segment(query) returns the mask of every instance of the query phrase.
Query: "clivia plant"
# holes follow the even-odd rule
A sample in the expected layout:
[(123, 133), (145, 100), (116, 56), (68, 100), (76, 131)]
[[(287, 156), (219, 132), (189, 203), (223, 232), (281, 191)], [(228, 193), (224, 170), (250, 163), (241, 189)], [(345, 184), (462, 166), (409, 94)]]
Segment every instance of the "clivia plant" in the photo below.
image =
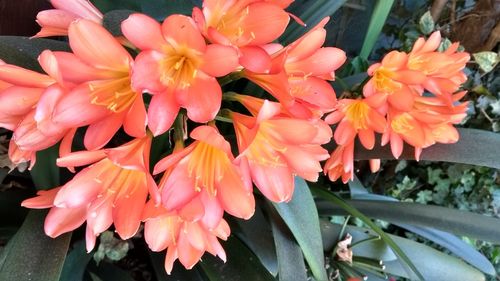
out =
[[(380, 169), (381, 159), (399, 158), (448, 161), (500, 167), (498, 160), (479, 155), (490, 145), (498, 145), (500, 139), (485, 132), (455, 128), (467, 115), (466, 91), (461, 86), (467, 79), (464, 70), (471, 57), (455, 42), (438, 51), (443, 42), (439, 31), (417, 39), (409, 52), (393, 50), (371, 64), (365, 73), (339, 78), (335, 73), (347, 62), (345, 51), (325, 44), (329, 17), (341, 4), (322, 0), (324, 11), (318, 14), (292, 14), (286, 10), (294, 0), (252, 0), (158, 1), (158, 9), (123, 10), (118, 4), (105, 14), (88, 0), (51, 0), (54, 9), (40, 12), (36, 19), (42, 29), (32, 39), (0, 38), (0, 60), (0, 126), (12, 132), (8, 154), (13, 164), (29, 163), (38, 194), (21, 202), (23, 208), (48, 209), (48, 213), (30, 212), (25, 223), (0, 254), (0, 280), (10, 280), (26, 271), (39, 280), (119, 280), (100, 277), (99, 266), (86, 268), (90, 258), (75, 262), (77, 246), (66, 257), (72, 232), (74, 241), (84, 237), (86, 253), (94, 252), (102, 233), (113, 229), (118, 239), (145, 239), (134, 247), (148, 247), (151, 252), (162, 252), (162, 261), (158, 267), (158, 255), (151, 253), (158, 280), (169, 280), (168, 276), (198, 280), (306, 280), (308, 276), (320, 280), (384, 279), (393, 276), (424, 280), (473, 280), (495, 273), (482, 255), (448, 232), (499, 242), (499, 220), (440, 207), (397, 202), (390, 198), (370, 193), (357, 181), (355, 160), (368, 160), (372, 173)], [(386, 220), (442, 245), (460, 258), (453, 257), (408, 239), (388, 234), (366, 216)], [(45, 245), (33, 248), (33, 255), (49, 246), (52, 257), (36, 262), (27, 254), (20, 255), (16, 246), (32, 236), (42, 219), (45, 236), (37, 235)], [(365, 222), (363, 227), (333, 223), (328, 217), (348, 214)], [(330, 183), (339, 180), (350, 186), (350, 196), (335, 191)], [(479, 151), (474, 154), (456, 155), (463, 149)], [(289, 25), (303, 34), (292, 38)], [(332, 82), (341, 83), (344, 91), (335, 91)], [(29, 264), (24, 271), (17, 262), (25, 260)], [(376, 21), (369, 31), (378, 34)], [(383, 9), (384, 1), (377, 1), (378, 9)]]

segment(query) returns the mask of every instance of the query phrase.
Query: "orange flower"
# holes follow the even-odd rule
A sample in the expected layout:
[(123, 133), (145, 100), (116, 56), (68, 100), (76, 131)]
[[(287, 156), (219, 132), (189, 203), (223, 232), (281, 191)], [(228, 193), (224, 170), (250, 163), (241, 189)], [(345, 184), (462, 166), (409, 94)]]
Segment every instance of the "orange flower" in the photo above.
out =
[[(319, 118), (326, 112), (332, 111), (336, 103), (336, 96), (334, 90), (326, 80), (334, 80), (334, 71), (340, 67), (346, 60), (345, 52), (337, 48), (329, 47), (321, 47), (325, 41), (326, 33), (324, 26), (330, 18), (325, 18), (306, 34), (288, 46), (272, 53), (272, 65), (270, 73), (258, 73), (247, 70), (243, 71), (244, 76), (265, 89), (275, 97), (295, 116), (302, 118)], [(275, 51), (270, 47), (269, 51)]]
[(406, 53), (396, 51), (392, 51), (385, 56), (381, 63), (377, 63), (371, 66), (368, 70), (368, 74), (372, 77), (363, 88), (363, 93), (369, 103), (374, 107), (378, 108), (383, 106), (387, 103), (396, 109), (402, 111), (406, 111), (412, 108), (414, 98), (421, 95), (423, 90), (420, 86), (426, 79), (425, 75), (419, 71), (407, 69), (408, 57)]
[(255, 204), (250, 182), (233, 162), (234, 158), (231, 152), (230, 145), (212, 126), (199, 126), (191, 132), (191, 136), (195, 141), (184, 149), (175, 152), (163, 159), (155, 165), (154, 174), (167, 170), (159, 185), (162, 193), (163, 206), (169, 211), (178, 210), (180, 214), (189, 213), (191, 217), (201, 218), (205, 216), (202, 221), (209, 229), (217, 226), (222, 217), (223, 210), (236, 217), (248, 219), (254, 214)]
[(318, 173), (322, 170), (319, 162), (328, 158), (328, 152), (320, 146), (330, 141), (331, 137), (331, 129), (321, 120), (309, 121), (287, 117), (278, 117), (280, 110), (279, 104), (265, 101), (256, 117), (247, 116), (237, 113), (231, 113), (236, 133), (240, 155), (236, 158), (243, 170), (248, 171), (254, 183), (265, 196), (275, 202), (289, 201), (292, 197), (294, 187), (293, 176), (297, 175), (309, 181), (317, 181)]
[(43, 37), (67, 35), (69, 26), (74, 20), (82, 18), (90, 20), (100, 24), (102, 23), (103, 15), (89, 0), (50, 0), (51, 4), (56, 8), (39, 12), (37, 16), (37, 23), (43, 28), (33, 37)]
[(330, 157), (326, 162), (324, 166), (324, 174), (328, 176), (331, 181), (335, 181), (341, 177), (343, 183), (346, 183), (350, 180), (354, 180), (354, 155), (354, 141), (345, 145), (339, 145), (332, 153)]
[[(389, 111), (388, 116), (388, 128), (382, 138), (382, 144), (390, 143), (392, 153), (396, 159), (401, 155), (403, 148), (403, 141), (415, 147), (415, 158), (418, 159), (423, 148), (425, 148), (436, 143), (453, 143), (459, 140), (458, 132), (453, 125), (461, 122), (466, 115), (467, 103), (462, 103), (449, 107), (448, 102), (436, 97), (417, 97), (413, 109), (408, 112)], [(466, 92), (460, 92), (452, 96), (452, 102), (456, 102), (464, 96)]]
[(161, 251), (167, 249), (165, 264), (165, 269), (168, 274), (171, 273), (175, 260), (179, 259), (186, 269), (191, 269), (201, 258), (204, 253), (208, 252), (215, 256), (218, 255), (224, 262), (226, 259), (226, 255), (217, 238), (224, 240), (228, 238), (230, 231), (229, 224), (222, 218), (217, 225), (213, 229), (208, 229), (199, 221), (186, 220), (175, 212), (169, 212), (162, 206), (156, 206), (150, 201), (146, 207), (143, 215), (145, 223), (144, 233), (145, 239), (152, 251)]
[(88, 252), (95, 246), (95, 238), (113, 224), (121, 238), (127, 239), (135, 235), (139, 227), (148, 191), (155, 200), (159, 202), (157, 187), (148, 170), (151, 139), (148, 135), (140, 139), (136, 139), (119, 147), (105, 150), (76, 152), (58, 159), (57, 164), (64, 167), (69, 166), (80, 166), (95, 163), (81, 171), (70, 181), (61, 187), (47, 192), (39, 192), (39, 197), (29, 199), (24, 201), (21, 205), (31, 208), (51, 208), (45, 222), (45, 231), (51, 238), (78, 228), (86, 219), (87, 223), (86, 239)]
[(238, 58), (237, 51), (232, 47), (215, 44), (207, 45), (203, 37), (192, 19), (181, 15), (170, 15), (161, 25), (153, 19), (145, 15), (139, 14), (134, 14), (122, 23), (122, 29), (126, 37), (135, 45), (143, 51), (137, 56), (132, 77), (132, 81), (135, 87), (141, 90), (145, 90), (154, 95), (148, 110), (149, 126), (155, 136), (163, 133), (169, 129), (175, 118), (180, 106), (185, 107), (189, 118), (196, 122), (205, 122), (213, 120), (220, 108), (222, 91), (215, 77), (223, 76), (234, 70), (238, 65)]
[(329, 114), (324, 120), (329, 124), (334, 124), (339, 123), (335, 129), (334, 138), (337, 144), (342, 145), (346, 145), (353, 142), (356, 136), (358, 136), (363, 146), (369, 149), (373, 149), (375, 142), (375, 132), (382, 133), (384, 132), (386, 125), (385, 116), (370, 106), (365, 99), (341, 99), (338, 103), (335, 111)]
[(451, 101), (451, 94), (457, 91), (461, 84), (465, 82), (467, 78), (463, 71), (467, 62), (470, 60), (470, 55), (465, 52), (456, 52), (459, 46), (459, 43), (453, 43), (448, 49), (443, 52), (437, 52), (436, 50), (439, 46), (441, 42), (441, 36), (438, 30), (431, 35), (427, 41), (420, 37), (415, 43), (408, 57), (408, 68), (422, 73), (428, 77), (423, 84), (426, 89), (432, 93), (444, 99), (450, 103)]
[(53, 121), (57, 124), (70, 128), (85, 126), (89, 125), (85, 136), (84, 143), (87, 149), (94, 150), (103, 147), (112, 137), (122, 125), (128, 134), (135, 137), (141, 137), (145, 135), (146, 113), (141, 93), (132, 88), (130, 78), (133, 59), (129, 54), (108, 31), (96, 23), (86, 20), (78, 20), (69, 26), (69, 43), (74, 53), (54, 52), (58, 64), (61, 70), (63, 80), (78, 85), (68, 94), (62, 97), (55, 107)]

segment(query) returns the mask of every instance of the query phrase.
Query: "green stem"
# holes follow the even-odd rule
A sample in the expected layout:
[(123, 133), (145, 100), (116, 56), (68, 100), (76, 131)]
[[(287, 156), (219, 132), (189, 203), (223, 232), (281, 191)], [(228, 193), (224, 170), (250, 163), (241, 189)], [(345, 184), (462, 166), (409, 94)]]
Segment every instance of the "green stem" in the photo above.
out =
[(241, 71), (236, 71), (238, 72), (233, 72), (225, 76), (218, 79), (220, 86), (222, 87), (230, 83), (238, 80), (243, 77)]

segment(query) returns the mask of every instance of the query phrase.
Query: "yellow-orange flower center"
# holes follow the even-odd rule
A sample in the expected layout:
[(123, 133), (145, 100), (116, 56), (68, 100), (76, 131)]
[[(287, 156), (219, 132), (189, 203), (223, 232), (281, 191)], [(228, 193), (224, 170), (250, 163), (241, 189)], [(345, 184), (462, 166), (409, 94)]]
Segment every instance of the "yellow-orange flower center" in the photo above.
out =
[(343, 111), (347, 119), (352, 125), (355, 130), (365, 129), (369, 128), (367, 123), (369, 112), (371, 109), (368, 104), (360, 100), (356, 100), (346, 106)]
[(201, 53), (193, 49), (186, 46), (180, 46), (173, 42), (170, 44), (162, 46), (165, 56), (160, 62), (160, 81), (165, 85), (172, 87), (186, 88), (190, 86), (194, 78), (196, 77), (198, 69), (202, 63)]
[(406, 134), (412, 130), (414, 129), (414, 127), (411, 123), (412, 118), (408, 113), (404, 113), (399, 115), (392, 119), (391, 123), (391, 127), (393, 131), (399, 134)]
[(129, 108), (135, 100), (137, 94), (131, 87), (131, 80), (128, 72), (119, 72), (117, 78), (111, 78), (113, 79), (93, 81), (89, 83), (91, 103), (97, 105), (105, 106), (108, 109), (114, 112), (120, 112)]
[(377, 91), (385, 93), (391, 94), (398, 90), (402, 88), (401, 84), (391, 79), (392, 73), (393, 72), (389, 70), (384, 68), (385, 67), (381, 67), (374, 71), (375, 86)]
[(273, 136), (274, 128), (273, 130), (272, 125), (264, 122), (260, 124), (259, 130), (256, 134), (252, 142), (245, 153), (245, 154), (250, 162), (254, 162), (263, 165), (273, 167), (286, 166), (286, 162), (282, 158), (278, 152), (285, 153), (287, 149), (284, 145), (277, 140)]
[(209, 144), (200, 141), (196, 146), (192, 152), (188, 164), (188, 177), (194, 177), (196, 191), (201, 191), (202, 187), (206, 188), (209, 193), (214, 196), (217, 194), (216, 183), (222, 179), (226, 170), (231, 164), (231, 162), (227, 154), (222, 150)]

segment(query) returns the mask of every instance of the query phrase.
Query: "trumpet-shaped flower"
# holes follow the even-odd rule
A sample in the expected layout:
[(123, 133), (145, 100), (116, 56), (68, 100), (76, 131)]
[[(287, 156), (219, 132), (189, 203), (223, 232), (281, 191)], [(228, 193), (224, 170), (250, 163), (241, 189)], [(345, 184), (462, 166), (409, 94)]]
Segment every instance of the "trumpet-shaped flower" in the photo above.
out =
[(131, 71), (133, 60), (129, 54), (109, 32), (97, 23), (86, 20), (78, 20), (70, 25), (68, 33), (70, 45), (74, 53), (54, 52), (58, 64), (61, 70), (63, 80), (79, 85), (60, 99), (55, 106), (53, 117), (54, 122), (68, 128), (72, 128), (89, 125), (85, 136), (84, 143), (87, 149), (94, 150), (103, 147), (112, 137), (122, 125), (128, 134), (135, 137), (141, 137), (145, 135), (146, 113), (141, 93), (131, 87)]
[(278, 117), (281, 111), (279, 104), (265, 101), (256, 117), (252, 117), (236, 113), (231, 113), (237, 137), (240, 154), (237, 158), (243, 170), (247, 170), (255, 184), (266, 197), (275, 202), (282, 202), (289, 201), (292, 197), (294, 187), (293, 176), (297, 175), (309, 181), (317, 181), (318, 173), (322, 170), (319, 162), (328, 158), (328, 152), (320, 146), (330, 141), (331, 137), (331, 129), (322, 120), (310, 121), (287, 117)]
[(100, 24), (102, 23), (103, 17), (102, 13), (88, 0), (50, 0), (55, 9), (45, 10), (38, 13), (36, 22), (42, 27), (41, 31), (36, 34), (35, 37), (42, 37), (67, 35), (69, 25), (74, 21), (81, 18), (90, 20)]
[(326, 112), (332, 111), (336, 103), (336, 96), (334, 91), (330, 84), (324, 80), (333, 80), (335, 76), (334, 71), (340, 67), (346, 60), (345, 52), (337, 48), (331, 47), (321, 47), (324, 43), (326, 35), (325, 25), (330, 18), (325, 18), (316, 26), (303, 36), (288, 46), (272, 54), (272, 65), (270, 73), (258, 73), (247, 70), (244, 71), (244, 76), (262, 87), (274, 96), (293, 114), (298, 117), (305, 118), (319, 118)]
[(284, 31), (289, 21), (289, 14), (283, 10), (292, 2), (288, 0), (283, 1), (269, 0), (205, 0), (203, 3), (203, 9), (195, 8), (193, 12), (193, 16), (204, 33), (207, 38), (212, 42), (227, 45), (231, 45), (239, 47), (264, 45), (273, 41), (279, 37)]
[(148, 170), (151, 138), (147, 136), (140, 139), (136, 139), (119, 147), (105, 150), (75, 152), (58, 159), (57, 164), (64, 167), (71, 166), (80, 166), (95, 163), (80, 171), (71, 181), (57, 189), (40, 193), (38, 197), (25, 200), (21, 205), (31, 208), (51, 208), (45, 222), (45, 233), (51, 237), (55, 237), (79, 227), (86, 219), (87, 223), (86, 234), (87, 250), (89, 251), (95, 246), (95, 238), (113, 224), (121, 238), (127, 239), (133, 236), (139, 228), (142, 212), (146, 202), (148, 190), (154, 200), (159, 201), (157, 187)]
[(459, 46), (459, 43), (453, 43), (448, 49), (443, 52), (437, 52), (436, 50), (439, 46), (441, 42), (441, 36), (439, 31), (435, 31), (427, 40), (420, 38), (416, 41), (408, 57), (408, 68), (423, 73), (427, 78), (423, 84), (426, 89), (432, 93), (451, 103), (451, 94), (457, 91), (461, 84), (465, 82), (467, 78), (463, 71), (467, 62), (469, 61), (470, 55), (466, 52), (456, 52)]
[[(184, 149), (177, 151), (158, 162), (155, 167), (154, 174), (167, 170), (160, 184), (163, 206), (169, 211), (177, 210), (181, 214), (188, 213), (193, 217), (201, 218), (208, 215), (202, 222), (209, 228), (217, 226), (222, 217), (223, 210), (236, 217), (248, 219), (254, 214), (255, 203), (250, 182), (234, 163), (229, 143), (219, 134), (215, 128), (208, 126), (200, 126), (192, 131), (191, 136), (195, 141)], [(195, 209), (186, 209), (194, 206), (199, 207)]]
[(335, 129), (334, 138), (337, 144), (342, 145), (346, 145), (353, 142), (356, 136), (358, 136), (363, 146), (369, 149), (373, 149), (375, 142), (375, 132), (382, 133), (384, 132), (386, 125), (385, 116), (370, 106), (365, 99), (343, 99), (338, 102), (336, 110), (328, 115), (324, 120), (329, 124), (335, 124), (339, 123)]
[(126, 37), (135, 45), (143, 51), (137, 56), (133, 71), (132, 80), (134, 86), (138, 89), (147, 91), (154, 95), (149, 108), (150, 127), (155, 135), (161, 134), (170, 128), (180, 106), (186, 108), (188, 116), (191, 120), (198, 122), (206, 122), (212, 120), (220, 108), (222, 92), (220, 86), (215, 78), (230, 73), (238, 66), (238, 55), (235, 48), (216, 44), (207, 45), (203, 37), (192, 19), (181, 15), (171, 15), (161, 25), (153, 19), (145, 15), (139, 14), (134, 14), (122, 23), (122, 30)]
[(208, 252), (215, 256), (219, 256), (224, 262), (227, 258), (224, 250), (217, 239), (226, 240), (231, 232), (229, 226), (223, 218), (213, 229), (208, 229), (199, 221), (195, 221), (187, 220), (175, 212), (169, 212), (162, 206), (156, 206), (149, 201), (143, 213), (145, 224), (144, 233), (146, 242), (152, 251), (162, 251), (167, 249), (165, 261), (165, 269), (168, 274), (171, 273), (175, 260), (179, 259), (186, 269), (191, 269), (201, 258), (204, 253)]
[(402, 52), (392, 51), (385, 56), (381, 63), (377, 63), (371, 66), (368, 70), (368, 74), (372, 77), (363, 88), (363, 93), (369, 103), (376, 108), (384, 106), (387, 102), (392, 107), (403, 112), (411, 109), (415, 97), (420, 96), (423, 91), (420, 86), (426, 79), (425, 75), (419, 71), (415, 70), (411, 70), (407, 68), (408, 60), (408, 55)]
[(341, 177), (342, 182), (346, 183), (350, 180), (354, 180), (354, 141), (345, 145), (339, 145), (332, 153), (330, 157), (326, 162), (324, 166), (324, 174), (328, 176), (331, 181), (335, 181)]

